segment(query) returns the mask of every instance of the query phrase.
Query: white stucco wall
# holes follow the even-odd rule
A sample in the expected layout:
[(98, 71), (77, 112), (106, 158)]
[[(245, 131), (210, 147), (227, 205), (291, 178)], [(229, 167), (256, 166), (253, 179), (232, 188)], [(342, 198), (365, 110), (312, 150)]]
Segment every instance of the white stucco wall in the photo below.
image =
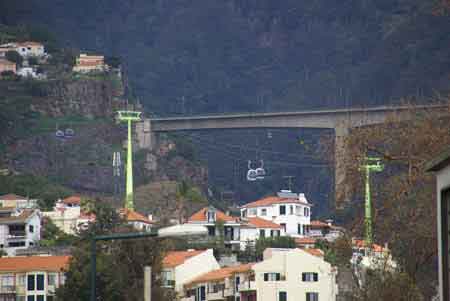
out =
[(441, 227), (441, 191), (445, 190), (450, 188), (450, 166), (448, 166), (436, 173), (437, 193), (437, 219), (438, 243), (439, 265), (439, 277), (440, 285), (439, 290), (440, 300), (444, 300), (443, 295), (442, 280), (444, 267), (441, 266), (442, 258), (441, 254), (443, 246), (442, 245), (442, 237), (443, 231)]
[[(258, 297), (258, 301), (274, 301), (278, 300), (278, 294), (281, 290), (287, 292), (287, 301), (306, 300), (306, 292), (315, 292), (319, 293), (319, 301), (335, 301), (337, 292), (336, 273), (332, 271), (331, 265), (319, 257), (310, 254), (300, 249), (295, 249), (279, 251), (275, 249), (270, 250), (266, 250), (265, 255), (271, 252), (271, 257), (267, 258), (263, 261), (254, 265), (253, 269), (255, 272), (255, 278)], [(279, 273), (285, 276), (287, 280), (281, 281), (264, 281), (264, 273)], [(302, 272), (313, 272), (318, 273), (318, 282), (302, 282)]]
[(212, 270), (219, 269), (220, 267), (218, 263), (213, 254), (213, 249), (209, 249), (204, 252), (196, 256), (192, 257), (188, 259), (182, 264), (174, 268), (175, 282), (175, 289), (177, 293), (182, 293), (183, 289), (183, 285), (187, 283), (197, 277)]

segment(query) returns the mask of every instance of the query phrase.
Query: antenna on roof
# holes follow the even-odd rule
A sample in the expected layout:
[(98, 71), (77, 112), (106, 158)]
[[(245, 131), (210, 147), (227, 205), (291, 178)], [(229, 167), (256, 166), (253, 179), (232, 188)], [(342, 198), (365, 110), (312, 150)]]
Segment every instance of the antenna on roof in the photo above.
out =
[(296, 177), (294, 176), (283, 176), (283, 178), (287, 179), (288, 185), (288, 190), (291, 191), (292, 191), (292, 179)]

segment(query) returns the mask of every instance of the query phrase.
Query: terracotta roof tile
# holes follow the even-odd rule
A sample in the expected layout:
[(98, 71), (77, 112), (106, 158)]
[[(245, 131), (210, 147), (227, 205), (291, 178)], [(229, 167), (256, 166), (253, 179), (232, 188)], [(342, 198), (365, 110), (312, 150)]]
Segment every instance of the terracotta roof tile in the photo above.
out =
[[(191, 216), (189, 219), (190, 222), (199, 222), (203, 221), (206, 222), (207, 220), (206, 213), (209, 207), (205, 207), (200, 210)], [(216, 219), (221, 221), (228, 222), (236, 222), (237, 218), (227, 215), (221, 211), (216, 209)]]
[(301, 249), (304, 251), (312, 255), (319, 257), (324, 257), (324, 253), (321, 249), (313, 248), (307, 248), (305, 249)]
[(38, 42), (31, 41), (28, 41), (24, 42), (17, 43), (15, 44), (19, 47), (24, 46), (39, 46), (37, 47), (43, 46), (43, 44)]
[[(27, 198), (19, 195), (13, 194), (8, 194), (0, 196), (0, 200), (27, 200)], [(0, 60), (1, 62), (1, 58)]]
[(125, 209), (127, 208), (123, 208), (119, 210), (119, 212), (126, 221), (133, 222), (140, 222), (149, 224), (153, 224), (154, 222), (150, 220), (141, 214), (133, 210)]
[(309, 237), (304, 237), (302, 238), (297, 238), (295, 239), (295, 243), (298, 245), (315, 244), (316, 240), (315, 238)]
[(54, 272), (63, 270), (67, 268), (70, 260), (70, 256), (30, 256), (26, 257), (4, 257), (0, 258), (0, 272), (17, 272), (40, 271), (54, 271)]
[(197, 283), (211, 282), (225, 279), (237, 273), (242, 273), (250, 271), (253, 265), (253, 263), (249, 263), (249, 264), (238, 265), (238, 266), (227, 267), (211, 271), (200, 276), (194, 279), (185, 286), (190, 286)]
[(34, 214), (35, 210), (25, 209), (20, 214), (16, 216), (4, 217), (0, 218), (0, 224), (7, 224), (24, 223), (26, 222), (28, 218)]
[(329, 227), (331, 226), (326, 223), (318, 220), (314, 220), (310, 222), (311, 229), (312, 228), (331, 228)]
[(167, 253), (163, 260), (162, 264), (164, 268), (172, 268), (178, 266), (182, 264), (188, 259), (192, 257), (196, 256), (206, 251), (204, 250), (191, 250), (189, 251), (171, 251)]
[(249, 208), (265, 206), (269, 206), (275, 204), (292, 203), (296, 203), (306, 205), (311, 205), (296, 198), (283, 198), (276, 196), (270, 196), (244, 205), (243, 204), (242, 208)]
[[(366, 244), (364, 240), (354, 240), (353, 244), (357, 247), (360, 248), (365, 248)], [(382, 252), (386, 249), (382, 246), (377, 244), (372, 244), (372, 247), (373, 251), (378, 252)]]
[(257, 217), (248, 217), (246, 220), (248, 223), (249, 224), (257, 228), (266, 228), (277, 229), (281, 229), (281, 226), (273, 222)]

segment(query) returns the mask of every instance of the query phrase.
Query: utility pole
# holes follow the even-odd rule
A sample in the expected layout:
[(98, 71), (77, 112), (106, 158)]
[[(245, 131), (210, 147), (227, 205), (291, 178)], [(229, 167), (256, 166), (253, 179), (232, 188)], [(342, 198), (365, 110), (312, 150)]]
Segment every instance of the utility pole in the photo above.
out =
[(136, 122), (141, 120), (140, 117), (141, 112), (133, 111), (118, 111), (118, 121), (126, 121), (128, 125), (128, 132), (127, 155), (126, 178), (126, 185), (125, 208), (130, 210), (134, 210), (133, 184), (133, 176), (132, 153), (132, 121)]
[(365, 171), (366, 180), (365, 185), (365, 218), (364, 222), (365, 226), (365, 239), (366, 247), (371, 247), (373, 243), (372, 220), (372, 209), (370, 189), (370, 172), (380, 172), (385, 168), (381, 163), (381, 159), (368, 157), (367, 156), (365, 164), (361, 166), (360, 170)]

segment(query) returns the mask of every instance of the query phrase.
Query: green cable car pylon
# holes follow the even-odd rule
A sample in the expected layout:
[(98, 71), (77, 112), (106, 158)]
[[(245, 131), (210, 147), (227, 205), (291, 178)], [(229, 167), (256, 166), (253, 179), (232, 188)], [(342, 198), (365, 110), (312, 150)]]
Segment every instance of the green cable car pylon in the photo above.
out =
[(133, 165), (132, 160), (133, 162), (132, 155), (133, 155), (132, 148), (132, 121), (136, 122), (141, 120), (140, 118), (141, 112), (133, 111), (118, 111), (118, 121), (127, 121), (128, 127), (127, 155), (126, 174), (126, 189), (125, 204), (125, 208), (130, 210), (134, 210), (133, 182)]
[(365, 164), (361, 166), (361, 170), (365, 171), (366, 178), (365, 189), (365, 218), (364, 222), (365, 226), (365, 241), (366, 247), (371, 247), (373, 243), (372, 220), (372, 209), (370, 187), (370, 172), (381, 172), (384, 168), (383, 164), (381, 164), (381, 159), (378, 158), (368, 157)]

